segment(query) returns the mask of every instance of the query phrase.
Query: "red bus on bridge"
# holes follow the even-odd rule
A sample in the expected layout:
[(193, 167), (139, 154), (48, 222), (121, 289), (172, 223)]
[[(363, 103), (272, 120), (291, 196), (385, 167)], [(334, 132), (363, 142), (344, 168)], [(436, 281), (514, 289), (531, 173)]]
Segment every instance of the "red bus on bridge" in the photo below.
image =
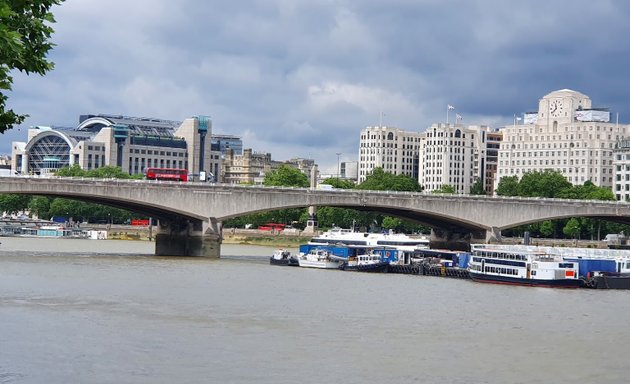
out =
[(188, 181), (188, 172), (186, 169), (172, 168), (147, 168), (145, 172), (145, 178), (149, 180), (156, 180), (179, 181), (184, 182)]

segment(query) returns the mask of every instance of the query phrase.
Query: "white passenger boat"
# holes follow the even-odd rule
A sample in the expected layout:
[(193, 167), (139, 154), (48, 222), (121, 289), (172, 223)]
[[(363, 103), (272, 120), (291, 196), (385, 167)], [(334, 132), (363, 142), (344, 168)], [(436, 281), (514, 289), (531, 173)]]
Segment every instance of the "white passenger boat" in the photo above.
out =
[(562, 256), (538, 250), (518, 249), (512, 249), (504, 247), (494, 247), (488, 244), (476, 244), (471, 246), (471, 257), (468, 268), (470, 276), (474, 281), (505, 284), (533, 286), (577, 288), (584, 285), (584, 280), (579, 278), (579, 267), (577, 263), (564, 260)]
[(426, 236), (418, 237), (411, 237), (405, 234), (356, 232), (350, 229), (338, 228), (332, 228), (332, 229), (312, 238), (308, 244), (330, 245), (339, 244), (350, 246), (355, 245), (362, 246), (381, 247), (386, 246), (405, 251), (412, 251), (416, 249), (429, 247), (429, 240)]
[(313, 248), (307, 253), (299, 253), (297, 257), (299, 267), (304, 267), (326, 269), (338, 269), (342, 261), (339, 257), (334, 257), (330, 251), (326, 249), (318, 248)]

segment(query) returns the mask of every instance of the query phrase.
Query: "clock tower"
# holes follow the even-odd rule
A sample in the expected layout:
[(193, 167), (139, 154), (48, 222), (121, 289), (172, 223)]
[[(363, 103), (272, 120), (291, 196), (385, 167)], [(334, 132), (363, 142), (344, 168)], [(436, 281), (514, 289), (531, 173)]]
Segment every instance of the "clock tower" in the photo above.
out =
[(541, 99), (539, 103), (538, 117), (537, 121), (538, 125), (555, 126), (559, 124), (569, 124), (574, 121), (575, 110), (587, 109), (591, 109), (591, 101), (589, 97), (579, 92), (568, 89), (562, 89), (548, 94)]

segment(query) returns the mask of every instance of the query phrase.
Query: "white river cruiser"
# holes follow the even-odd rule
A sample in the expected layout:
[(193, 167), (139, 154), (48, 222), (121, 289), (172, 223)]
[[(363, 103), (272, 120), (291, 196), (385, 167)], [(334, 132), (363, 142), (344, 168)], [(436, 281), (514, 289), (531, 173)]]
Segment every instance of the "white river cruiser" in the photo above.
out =
[(471, 256), (468, 266), (470, 276), (474, 281), (516, 285), (576, 288), (584, 286), (584, 280), (579, 277), (579, 268), (578, 263), (565, 260), (562, 256), (545, 252), (540, 250), (522, 249), (512, 249), (508, 247), (494, 246), (490, 244), (473, 244), (471, 248)]
[(422, 248), (429, 248), (429, 238), (425, 236), (419, 237), (411, 237), (405, 234), (395, 233), (379, 233), (357, 232), (350, 229), (339, 228), (335, 227), (330, 230), (312, 238), (308, 244), (329, 245), (335, 245), (339, 244), (349, 246), (355, 245), (359, 246), (382, 247), (386, 246), (405, 251), (411, 251)]

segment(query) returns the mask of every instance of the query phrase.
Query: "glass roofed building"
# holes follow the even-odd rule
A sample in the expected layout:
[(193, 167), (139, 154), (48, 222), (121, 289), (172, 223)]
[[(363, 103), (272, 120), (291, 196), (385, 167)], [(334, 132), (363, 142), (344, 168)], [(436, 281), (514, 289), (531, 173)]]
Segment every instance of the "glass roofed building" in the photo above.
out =
[(78, 127), (73, 128), (53, 127), (33, 127), (29, 129), (27, 142), (12, 142), (12, 171), (16, 174), (33, 174), (44, 175), (52, 173), (63, 167), (78, 164), (81, 168), (89, 170), (105, 166), (117, 166), (131, 174), (143, 174), (148, 167), (187, 169), (190, 174), (199, 175), (201, 171), (218, 175), (221, 165), (221, 154), (217, 145), (211, 145), (211, 119), (206, 116), (197, 116), (187, 119), (182, 122), (167, 120), (101, 114), (99, 115), (81, 115)]

